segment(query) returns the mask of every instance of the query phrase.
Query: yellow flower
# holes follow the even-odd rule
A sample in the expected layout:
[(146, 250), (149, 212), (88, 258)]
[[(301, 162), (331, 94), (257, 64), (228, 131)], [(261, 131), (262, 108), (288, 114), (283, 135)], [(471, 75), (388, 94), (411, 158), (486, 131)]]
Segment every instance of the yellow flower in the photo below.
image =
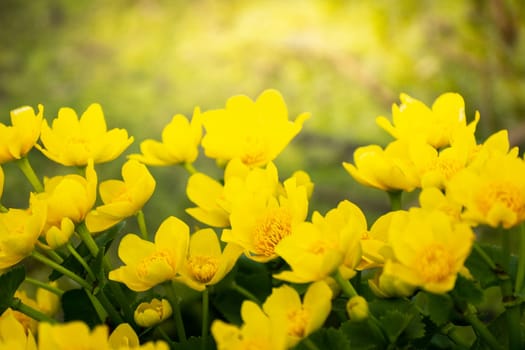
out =
[(240, 327), (226, 323), (220, 320), (213, 321), (211, 328), (211, 332), (217, 345), (217, 350), (244, 350), (248, 349), (269, 350), (282, 350), (287, 349), (286, 343), (287, 329), (282, 327), (276, 322), (272, 323), (267, 315), (262, 311), (258, 305), (251, 301), (245, 300), (241, 307), (241, 315), (243, 323)]
[(202, 145), (205, 151), (206, 156), (221, 161), (227, 161), (234, 158), (240, 158), (245, 165), (254, 166), (263, 165), (276, 158), (294, 137), (300, 132), (303, 123), (310, 114), (304, 113), (298, 116), (294, 122), (289, 121), (287, 107), (280, 93), (275, 90), (265, 90), (254, 103), (249, 97), (241, 95), (232, 97), (227, 101), (225, 109), (207, 111), (202, 114), (203, 123), (206, 133), (202, 140)]
[[(223, 230), (222, 237), (223, 241), (237, 244), (244, 248), (246, 256), (255, 261), (265, 262), (278, 257), (275, 249), (282, 239), (290, 235), (299, 224), (305, 221), (308, 209), (307, 190), (305, 186), (298, 186), (294, 177), (284, 181), (284, 189), (285, 195), (275, 196), (270, 196), (264, 188), (264, 181), (254, 181), (249, 188), (253, 187), (253, 191), (248, 190), (240, 195), (232, 204), (232, 208), (230, 216), (231, 228)], [(263, 186), (262, 193), (256, 190), (258, 182)]]
[(361, 296), (357, 295), (349, 299), (346, 305), (346, 309), (348, 317), (351, 321), (362, 321), (368, 317), (369, 313), (368, 303), (366, 299)]
[(112, 350), (129, 350), (133, 349), (156, 350), (168, 350), (169, 348), (168, 344), (163, 341), (151, 341), (144, 344), (140, 345), (138, 336), (130, 325), (126, 323), (122, 323), (117, 326), (114, 330), (109, 337), (108, 341), (109, 345)]
[(30, 209), (25, 210), (19, 209), (10, 209), (4, 213), (0, 213), (0, 270), (6, 269), (18, 263), (32, 252), (40, 234), (44, 227), (46, 219), (46, 208), (45, 203), (37, 200), (32, 200)]
[(5, 177), (4, 171), (3, 170), (1, 166), (0, 167), (0, 200), (1, 200), (3, 192)]
[(144, 165), (135, 160), (129, 160), (122, 166), (122, 175), (123, 181), (115, 180), (108, 180), (101, 183), (99, 187), (100, 196), (104, 204), (89, 212), (86, 218), (86, 225), (90, 232), (101, 232), (113, 226), (124, 219), (137, 213), (149, 199), (154, 191), (156, 183), (153, 177)]
[(125, 265), (109, 272), (109, 280), (121, 282), (125, 284), (130, 289), (138, 292), (148, 290), (160, 283), (174, 279), (176, 275), (183, 265), (188, 248), (189, 234), (189, 229), (187, 225), (179, 219), (172, 216), (163, 221), (155, 234), (155, 243), (140, 239), (136, 234), (129, 234), (123, 237), (118, 248), (118, 255)]
[(155, 298), (148, 302), (144, 302), (139, 304), (135, 310), (134, 315), (134, 319), (137, 324), (142, 327), (150, 327), (155, 325), (169, 318), (172, 314), (172, 309), (171, 305), (168, 300), (164, 299), (159, 299)]
[(382, 266), (385, 261), (385, 256), (390, 258), (390, 248), (388, 245), (389, 237), (388, 233), (391, 222), (393, 216), (397, 215), (395, 210), (394, 212), (389, 212), (379, 217), (372, 225), (369, 231), (363, 233), (361, 240), (362, 257), (357, 270), (363, 270), (370, 269)]
[(44, 179), (44, 192), (34, 195), (35, 200), (41, 201), (45, 203), (47, 207), (47, 214), (46, 225), (44, 229), (44, 235), (49, 246), (54, 247), (61, 245), (67, 242), (73, 231), (73, 225), (82, 222), (95, 203), (96, 197), (97, 175), (93, 167), (92, 161), (85, 169), (86, 177), (72, 174)]
[(476, 112), (474, 121), (467, 126), (463, 98), (458, 93), (444, 93), (437, 98), (434, 102), (431, 109), (427, 107), (424, 103), (405, 94), (400, 94), (401, 105), (398, 106), (394, 104), (392, 108), (392, 114), (393, 124), (386, 118), (381, 116), (376, 119), (377, 124), (390, 134), (397, 139), (409, 140), (418, 138), (436, 148), (440, 148), (449, 145), (451, 139), (457, 131), (463, 128), (468, 128), (473, 135), (479, 118), (479, 113)]
[(163, 166), (184, 163), (193, 163), (196, 159), (198, 155), (198, 147), (200, 143), (202, 135), (202, 127), (199, 108), (195, 108), (193, 116), (190, 123), (184, 115), (178, 114), (174, 116), (169, 124), (162, 130), (162, 142), (151, 139), (147, 139), (141, 143), (140, 148), (142, 154), (133, 154), (128, 157), (131, 159), (135, 159), (145, 164), (156, 166)]
[(87, 350), (109, 350), (111, 349), (108, 343), (108, 328), (104, 325), (97, 326), (92, 330), (84, 323), (80, 321), (67, 322), (69, 323), (58, 324), (40, 323), (38, 330), (38, 350), (67, 350), (81, 348)]
[(101, 163), (113, 160), (119, 156), (133, 141), (133, 137), (128, 137), (127, 131), (123, 129), (113, 129), (108, 131), (101, 106), (98, 104), (91, 104), (79, 119), (75, 111), (70, 108), (62, 108), (59, 110), (58, 117), (53, 121), (51, 129), (45, 120), (42, 125), (42, 129), (40, 137), (43, 147), (37, 144), (36, 147), (48, 158), (58, 163), (68, 166), (84, 166), (88, 164), (88, 160), (92, 159), (94, 163)]
[(0, 164), (24, 157), (35, 145), (40, 135), (43, 116), (43, 105), (38, 105), (39, 114), (35, 114), (33, 108), (26, 106), (11, 111), (11, 116), (12, 126), (6, 126), (0, 122)]
[(433, 187), (429, 187), (422, 190), (419, 196), (419, 200), (421, 208), (431, 210), (437, 210), (441, 211), (449, 216), (453, 221), (457, 221), (461, 219), (462, 206), (460, 203), (455, 201), (450, 198), (450, 195), (445, 194), (437, 188)]
[(355, 269), (361, 259), (360, 239), (367, 229), (366, 218), (360, 209), (354, 204), (346, 200), (339, 203), (338, 207), (329, 211), (324, 218), (317, 212), (313, 213), (312, 223), (306, 222), (298, 226), (294, 233), (283, 239), (275, 249), (276, 253), (284, 259), (291, 268), (291, 271), (284, 271), (273, 276), (276, 278), (296, 283), (304, 283), (322, 280), (327, 278), (339, 269), (345, 277), (350, 278), (355, 274)]
[(217, 234), (211, 229), (203, 229), (192, 234), (190, 238), (189, 249), (184, 266), (180, 269), (180, 277), (176, 278), (191, 288), (200, 291), (204, 290), (209, 285), (213, 285), (221, 281), (225, 276), (234, 266), (239, 256), (242, 252), (242, 248), (234, 244), (227, 244), (222, 253)]
[(386, 191), (396, 191), (398, 190), (411, 191), (419, 185), (419, 178), (410, 157), (408, 144), (404, 141), (393, 141), (383, 150), (379, 145), (371, 145), (357, 148), (354, 154), (354, 165), (346, 162), (342, 162), (344, 167), (357, 182), (364, 185)]
[(17, 320), (12, 309), (9, 308), (0, 315), (0, 349), (19, 350), (37, 350), (36, 342), (31, 331), (30, 330), (26, 333), (24, 326)]
[(191, 202), (195, 203), (198, 207), (189, 208), (185, 209), (187, 213), (197, 220), (208, 225), (216, 227), (225, 227), (229, 226), (229, 213), (225, 210), (221, 204), (224, 189), (222, 184), (218, 181), (203, 173), (194, 173), (188, 180), (186, 189), (186, 193)]
[(511, 153), (505, 155), (498, 153), (493, 153), (483, 164), (479, 164), (474, 167), (468, 167), (454, 177), (447, 187), (447, 196), (466, 207), (461, 217), (475, 224), (487, 224), (493, 227), (501, 226), (508, 228), (518, 225), (525, 220), (525, 184), (523, 180), (525, 176), (525, 161)]
[(270, 319), (273, 324), (276, 324), (276, 328), (281, 328), (286, 330), (287, 336), (287, 347), (291, 348), (297, 344), (300, 340), (306, 337), (318, 329), (322, 327), (331, 310), (331, 305), (332, 291), (325, 282), (321, 281), (310, 285), (305, 293), (303, 303), (296, 290), (286, 284), (278, 288), (274, 288), (271, 294), (263, 304), (263, 309)]
[[(15, 297), (20, 299), (24, 304), (42, 312), (48, 316), (54, 316), (58, 310), (60, 301), (60, 297), (57, 295), (43, 288), (37, 288), (35, 298), (32, 298), (27, 295), (26, 291), (20, 289), (15, 292)], [(32, 334), (36, 334), (38, 325), (38, 321), (19, 311), (13, 311), (14, 315), (21, 324), (23, 325), (25, 329), (31, 331)], [(50, 286), (56, 286), (57, 282), (50, 282)]]
[(413, 208), (407, 212), (398, 211), (392, 219), (389, 231), (389, 238), (394, 257), (386, 261), (381, 275), (387, 278), (396, 279), (410, 286), (421, 288), (432, 293), (445, 293), (453, 289), (458, 274), (464, 267), (464, 262), (470, 253), (475, 237), (469, 225), (465, 223), (452, 221), (450, 217), (440, 211), (431, 211), (418, 208)]

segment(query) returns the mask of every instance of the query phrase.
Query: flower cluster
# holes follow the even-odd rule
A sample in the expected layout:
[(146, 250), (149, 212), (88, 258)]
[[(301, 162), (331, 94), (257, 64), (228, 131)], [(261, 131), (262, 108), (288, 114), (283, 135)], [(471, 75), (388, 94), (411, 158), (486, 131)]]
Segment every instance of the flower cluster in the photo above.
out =
[[(525, 277), (525, 229), (515, 234), (513, 228), (525, 225), (525, 162), (516, 147), (511, 148), (506, 130), (498, 131), (479, 144), (475, 136), (479, 113), (468, 124), (462, 96), (445, 92), (430, 107), (403, 93), (400, 105), (393, 105), (392, 118), (378, 117), (376, 123), (394, 138), (387, 146), (369, 145), (355, 149), (353, 163), (343, 162), (343, 167), (359, 183), (388, 193), (392, 209), (372, 221), (352, 200), (342, 200), (324, 214), (315, 210), (314, 185), (308, 173), (300, 169), (283, 180), (274, 161), (299, 132), (309, 115), (304, 113), (291, 120), (280, 92), (266, 89), (255, 101), (246, 96), (233, 96), (222, 109), (202, 111), (196, 106), (191, 119), (177, 113), (162, 131), (161, 140), (142, 140), (139, 154), (129, 154), (121, 167), (122, 179), (101, 180), (98, 164), (117, 161), (134, 140), (124, 129), (108, 129), (100, 104), (91, 104), (80, 118), (73, 109), (63, 107), (49, 124), (42, 108), (22, 107), (11, 112), (12, 126), (0, 125), (0, 345), (15, 349), (69, 349), (81, 346), (87, 349), (156, 349), (179, 348), (224, 349), (421, 348), (501, 347), (500, 332), (510, 348), (522, 348), (521, 308)], [(185, 190), (192, 207), (164, 219), (154, 234), (149, 235), (143, 209), (158, 186), (147, 166), (180, 166), (189, 172)], [(35, 189), (27, 195), (27, 208), (12, 208), (2, 203), (7, 164), (16, 163)], [(66, 168), (65, 175), (39, 178), (27, 158), (33, 149)], [(217, 178), (198, 170), (200, 156), (215, 160), (221, 175)], [(500, 246), (486, 246), (478, 237), (481, 231), (497, 230), (502, 242)], [(38, 262), (53, 270), (46, 281), (29, 268), (28, 261)], [(418, 190), (419, 203), (401, 204), (402, 194)], [(135, 218), (138, 232), (122, 232), (126, 221)], [(491, 303), (502, 306), (489, 317), (479, 318)], [(512, 241), (519, 241), (519, 258), (513, 255)], [(119, 267), (111, 253), (115, 243)]]

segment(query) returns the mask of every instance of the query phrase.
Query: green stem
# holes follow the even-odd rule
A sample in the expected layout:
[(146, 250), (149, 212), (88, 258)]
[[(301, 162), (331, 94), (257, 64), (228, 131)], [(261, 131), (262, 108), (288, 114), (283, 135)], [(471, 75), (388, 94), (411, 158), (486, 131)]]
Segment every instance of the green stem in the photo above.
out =
[(41, 182), (34, 171), (31, 165), (27, 156), (25, 156), (15, 161), (15, 162), (24, 174), (33, 187), (36, 192), (44, 192), (44, 188)]
[(480, 255), (480, 256), (490, 268), (494, 272), (497, 268), (496, 264), (477, 242), (474, 242), (473, 247), (477, 254)]
[(402, 208), (402, 200), (401, 202), (402, 196), (403, 191), (389, 191), (387, 192), (390, 200), (391, 207), (391, 211), (401, 210)]
[(168, 335), (160, 325), (159, 325), (156, 329), (168, 344), (170, 347), (170, 349), (174, 349), (175, 347), (175, 343)]
[(342, 276), (340, 271), (338, 269), (333, 276), (332, 276), (341, 288), (343, 292), (346, 296), (350, 298), (358, 295), (356, 291), (350, 282)]
[(256, 304), (261, 305), (261, 303), (259, 299), (253, 294), (249, 291), (243, 287), (239, 285), (234, 281), (231, 284), (231, 288), (248, 299), (256, 303)]
[(42, 254), (34, 250), (31, 254), (32, 257), (46, 265), (52, 268), (68, 277), (77, 283), (87, 291), (90, 291), (92, 288), (92, 286), (79, 276), (70, 270), (57, 263), (50, 259), (46, 257)]
[(510, 233), (508, 230), (504, 230), (500, 227), (498, 230), (499, 232), (497, 233), (501, 236), (502, 256), (502, 265), (504, 270), (505, 270), (508, 274), (510, 270), (511, 252), (511, 246)]
[(192, 163), (184, 163), (184, 167), (188, 172), (191, 175), (195, 174), (196, 172), (197, 174), (197, 170), (194, 167)]
[(487, 328), (484, 323), (479, 320), (475, 313), (467, 312), (464, 316), (467, 322), (472, 326), (474, 330), (484, 342), (488, 345), (493, 349), (503, 349), (498, 340), (494, 336)]
[(18, 298), (13, 298), (12, 303), (11, 301), (10, 307), (14, 310), (19, 311), (23, 313), (31, 318), (40, 322), (54, 323), (58, 322), (52, 318), (38, 310), (31, 307), (25, 304)]
[(61, 296), (65, 293), (62, 289), (53, 286), (48, 283), (43, 282), (39, 280), (29, 277), (26, 276), (25, 281), (26, 282), (31, 284), (39, 288), (41, 288), (53, 293), (59, 296)]
[(305, 338), (304, 340), (303, 338), (302, 344), (304, 344), (308, 349), (313, 350), (320, 350), (315, 343), (310, 340), (309, 338)]
[(520, 294), (523, 287), (523, 283), (525, 278), (525, 223), (521, 223), (520, 227), (519, 242), (519, 246), (518, 263), (516, 279), (515, 284), (515, 292)]
[(184, 324), (182, 317), (181, 309), (180, 304), (180, 298), (176, 294), (174, 288), (174, 282), (168, 282), (164, 284), (165, 290), (169, 300), (172, 306), (174, 319), (178, 337), (180, 342), (185, 342), (187, 341)]
[(202, 341), (201, 346), (202, 350), (206, 350), (207, 341), (209, 326), (209, 290), (206, 288), (202, 293), (202, 333), (201, 331), (202, 337)]
[(148, 234), (147, 228), (145, 220), (145, 216), (142, 210), (138, 210), (140, 211), (136, 214), (137, 221), (142, 237), (144, 240), (148, 240), (149, 235)]
[(105, 309), (102, 305), (100, 301), (90, 292), (86, 290), (86, 294), (90, 300), (101, 323), (105, 323), (106, 320), (108, 316), (108, 314)]
[(108, 299), (103, 290), (104, 289), (100, 289), (100, 292), (95, 295), (95, 296), (100, 302), (108, 314), (110, 318), (114, 323), (115, 324), (119, 324), (124, 323), (124, 321), (122, 317), (118, 311), (117, 311), (112, 302)]
[(95, 257), (97, 256), (99, 252), (99, 248), (92, 236), (85, 225), (85, 223), (81, 223), (80, 225), (77, 225), (76, 231), (80, 237), (81, 239), (86, 245), (92, 256)]
[(93, 281), (97, 279), (95, 275), (90, 267), (84, 259), (75, 249), (69, 241), (66, 245), (68, 250), (73, 256), (82, 266), (87, 272), (89, 276)]
[(509, 349), (522, 349), (521, 332), (521, 326), (520, 321), (521, 317), (520, 310), (520, 304), (513, 293), (513, 287), (511, 277), (503, 273), (498, 276), (500, 279), (500, 284), (502, 295), (504, 305), (506, 309), (505, 314), (507, 324), (509, 343)]

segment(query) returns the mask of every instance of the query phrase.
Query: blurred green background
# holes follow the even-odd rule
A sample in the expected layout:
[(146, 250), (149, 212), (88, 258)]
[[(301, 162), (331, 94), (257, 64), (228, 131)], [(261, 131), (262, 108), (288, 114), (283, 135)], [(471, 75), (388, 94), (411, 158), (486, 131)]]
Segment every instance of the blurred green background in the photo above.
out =
[[(102, 103), (109, 128), (126, 128), (136, 141), (126, 154), (137, 152), (140, 141), (146, 138), (159, 138), (163, 127), (176, 112), (190, 116), (195, 105), (204, 110), (222, 107), (229, 96), (243, 93), (253, 98), (266, 88), (278, 88), (288, 104), (291, 119), (305, 110), (312, 113), (301, 134), (277, 160), (282, 180), (297, 169), (307, 169), (316, 185), (312, 208), (323, 212), (345, 197), (364, 208), (371, 219), (387, 209), (388, 203), (385, 193), (360, 187), (342, 168), (341, 161), (351, 161), (354, 148), (369, 143), (385, 144), (391, 138), (374, 124), (377, 115), (390, 116), (391, 106), (403, 91), (429, 104), (440, 94), (447, 91), (460, 92), (465, 98), (468, 118), (472, 118), (476, 109), (482, 113), (477, 135), (482, 139), (500, 128), (509, 128), (512, 144), (520, 145), (525, 139), (525, 6), (521, 0), (408, 0), (404, 1), (280, 0), (236, 0), (228, 1), (198, 0), (86, 1), (44, 0), (34, 1), (0, 0), (0, 122), (9, 123), (9, 111), (19, 106), (44, 104), (46, 119), (52, 120), (60, 107), (69, 106), (81, 114), (92, 101)], [(145, 209), (152, 231), (166, 215), (179, 215), (182, 209), (190, 205), (183, 193), (187, 176), (182, 168), (151, 168), (158, 181), (156, 193)], [(14, 165), (6, 164), (5, 205), (24, 206), (29, 188)], [(121, 157), (116, 163), (100, 166), (100, 178), (120, 177), (119, 170), (125, 158)], [(62, 171), (54, 168), (39, 169), (46, 163), (36, 150), (30, 156), (42, 176)]]

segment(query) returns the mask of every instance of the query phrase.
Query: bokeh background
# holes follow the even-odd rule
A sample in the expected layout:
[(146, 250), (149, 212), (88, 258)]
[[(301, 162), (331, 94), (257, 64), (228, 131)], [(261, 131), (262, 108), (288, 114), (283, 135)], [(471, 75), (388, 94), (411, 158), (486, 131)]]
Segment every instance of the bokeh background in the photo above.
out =
[[(525, 144), (525, 6), (522, 0), (402, 0), (351, 1), (335, 0), (192, 0), (93, 1), (42, 0), (36, 1), (0, 0), (0, 122), (9, 123), (9, 111), (23, 105), (44, 104), (46, 119), (53, 120), (61, 106), (73, 107), (80, 115), (92, 101), (102, 103), (109, 127), (126, 128), (136, 141), (126, 154), (137, 152), (140, 141), (146, 138), (159, 138), (163, 127), (176, 112), (190, 116), (195, 105), (204, 109), (221, 108), (229, 96), (243, 93), (253, 98), (266, 88), (275, 88), (281, 91), (288, 105), (291, 118), (306, 110), (312, 114), (301, 134), (277, 160), (282, 179), (298, 169), (307, 169), (316, 185), (312, 208), (323, 212), (344, 198), (354, 201), (373, 219), (388, 207), (387, 195), (376, 190), (361, 188), (342, 168), (341, 161), (351, 161), (355, 147), (371, 143), (386, 144), (391, 138), (374, 124), (377, 115), (390, 116), (392, 103), (398, 103), (399, 93), (404, 92), (429, 104), (440, 94), (447, 91), (459, 92), (465, 97), (468, 118), (472, 118), (476, 109), (482, 114), (477, 136), (481, 139), (500, 128), (509, 128), (513, 145)], [(158, 181), (156, 193), (145, 209), (152, 231), (166, 215), (180, 215), (182, 209), (190, 205), (184, 195), (187, 175), (182, 168), (151, 168)], [(6, 164), (4, 168), (7, 174), (4, 201), (7, 206), (25, 206), (29, 188), (14, 165)], [(35, 151), (29, 155), (40, 175), (50, 176), (63, 170), (52, 167)], [(124, 155), (116, 163), (100, 166), (101, 180), (118, 176)], [(206, 170), (214, 168), (201, 159)]]

